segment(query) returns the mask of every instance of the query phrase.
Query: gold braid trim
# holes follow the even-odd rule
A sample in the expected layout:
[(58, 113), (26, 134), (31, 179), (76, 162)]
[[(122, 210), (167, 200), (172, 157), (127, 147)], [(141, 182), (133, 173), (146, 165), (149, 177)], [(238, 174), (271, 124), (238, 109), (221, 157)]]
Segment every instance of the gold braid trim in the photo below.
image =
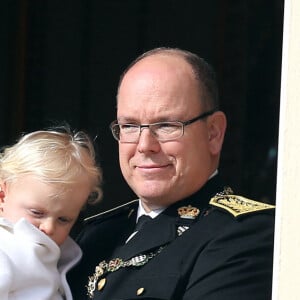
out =
[(276, 206), (248, 199), (244, 197), (236, 195), (222, 195), (218, 194), (212, 198), (211, 199), (209, 203), (213, 206), (221, 208), (227, 211), (233, 215), (235, 217), (242, 215), (264, 210), (274, 209), (275, 207)]

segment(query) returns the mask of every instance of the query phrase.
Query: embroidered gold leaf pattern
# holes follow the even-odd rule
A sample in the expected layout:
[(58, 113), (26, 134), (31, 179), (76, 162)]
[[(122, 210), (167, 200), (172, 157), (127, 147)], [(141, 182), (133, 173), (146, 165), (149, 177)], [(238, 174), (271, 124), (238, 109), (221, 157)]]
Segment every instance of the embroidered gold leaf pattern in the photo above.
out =
[(219, 207), (226, 210), (231, 213), (234, 217), (236, 217), (240, 215), (259, 211), (271, 209), (273, 209), (276, 207), (273, 205), (268, 204), (261, 202), (255, 201), (241, 196), (235, 195), (217, 195), (211, 199), (209, 203), (214, 206)]

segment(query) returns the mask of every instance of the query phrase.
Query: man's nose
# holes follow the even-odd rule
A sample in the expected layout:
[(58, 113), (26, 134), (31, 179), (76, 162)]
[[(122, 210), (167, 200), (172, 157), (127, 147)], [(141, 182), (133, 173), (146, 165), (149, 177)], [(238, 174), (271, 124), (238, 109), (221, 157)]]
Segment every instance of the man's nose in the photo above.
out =
[(141, 152), (148, 152), (146, 151), (156, 152), (160, 150), (160, 144), (151, 131), (148, 127), (142, 127), (141, 130), (139, 139), (138, 144), (138, 151)]

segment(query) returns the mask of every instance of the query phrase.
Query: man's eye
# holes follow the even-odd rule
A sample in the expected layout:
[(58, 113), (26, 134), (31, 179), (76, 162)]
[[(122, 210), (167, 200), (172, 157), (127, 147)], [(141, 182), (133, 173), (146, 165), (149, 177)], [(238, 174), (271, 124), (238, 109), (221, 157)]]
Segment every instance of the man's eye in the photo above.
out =
[(123, 132), (129, 132), (136, 131), (139, 127), (139, 126), (132, 124), (123, 124), (121, 125), (120, 126), (120, 130)]
[(178, 129), (179, 128), (178, 124), (174, 123), (170, 123), (166, 122), (167, 123), (160, 123), (155, 126), (156, 128), (156, 130), (167, 132), (172, 132)]

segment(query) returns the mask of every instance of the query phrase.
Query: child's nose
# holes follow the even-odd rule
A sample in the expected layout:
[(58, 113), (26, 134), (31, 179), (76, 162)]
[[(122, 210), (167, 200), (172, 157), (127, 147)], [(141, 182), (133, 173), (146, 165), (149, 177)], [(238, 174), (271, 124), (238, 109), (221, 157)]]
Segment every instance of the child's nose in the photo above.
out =
[(49, 236), (53, 235), (55, 229), (55, 225), (53, 220), (49, 219), (46, 219), (42, 221), (39, 226), (39, 229), (43, 232)]

